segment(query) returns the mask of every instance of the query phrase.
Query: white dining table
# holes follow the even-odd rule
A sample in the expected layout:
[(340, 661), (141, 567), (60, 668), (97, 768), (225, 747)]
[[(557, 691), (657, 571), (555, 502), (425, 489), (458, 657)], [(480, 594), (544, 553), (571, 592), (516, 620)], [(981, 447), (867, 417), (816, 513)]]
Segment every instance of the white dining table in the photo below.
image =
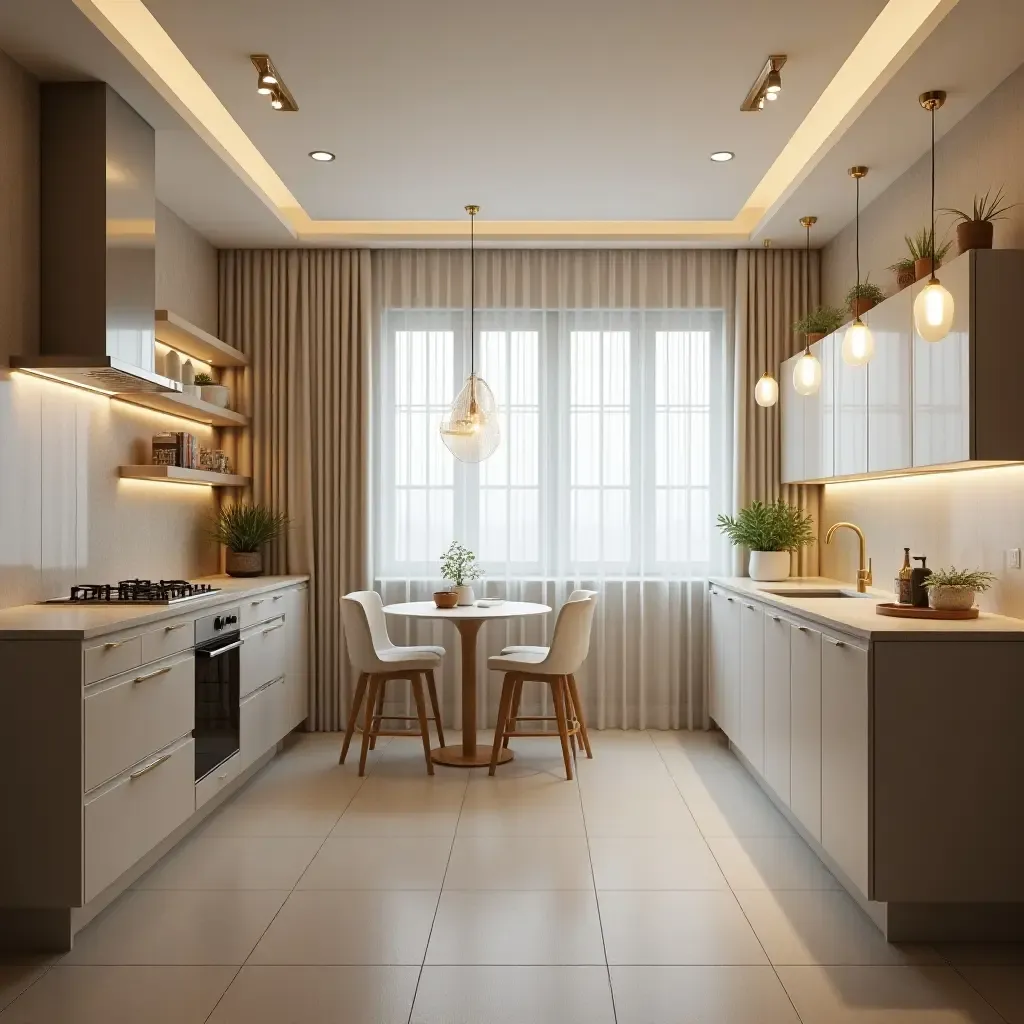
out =
[[(450, 609), (438, 609), (432, 601), (387, 604), (383, 610), (386, 615), (419, 619), (451, 621), (460, 634), (462, 690), (462, 746), (436, 748), (431, 751), (431, 758), (435, 763), (455, 767), (480, 767), (490, 764), (491, 751), (479, 751), (477, 744), (477, 685), (476, 672), (477, 640), (480, 629), (486, 622), (490, 621), (546, 614), (553, 610), (548, 606), (540, 603), (507, 601), (495, 606), (481, 607), (476, 605), (462, 606)], [(499, 764), (512, 760), (512, 750), (502, 749), (499, 756)]]

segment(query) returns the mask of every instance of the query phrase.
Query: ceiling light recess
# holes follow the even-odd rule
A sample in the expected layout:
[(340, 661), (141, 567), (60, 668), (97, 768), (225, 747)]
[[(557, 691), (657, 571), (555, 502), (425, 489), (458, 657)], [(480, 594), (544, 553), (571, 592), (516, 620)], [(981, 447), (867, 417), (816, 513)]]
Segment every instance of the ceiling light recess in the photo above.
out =
[(265, 54), (251, 54), (250, 59), (257, 72), (257, 92), (262, 95), (269, 95), (272, 108), (276, 110), (293, 112), (298, 110), (298, 105), (269, 56)]
[(733, 160), (735, 155), (732, 151), (716, 151), (710, 154), (710, 159), (714, 162), (724, 163)]
[(335, 154), (325, 150), (315, 150), (308, 153), (309, 157), (318, 162), (330, 162), (335, 160)]
[(741, 111), (756, 111), (764, 109), (764, 100), (774, 101), (782, 91), (782, 84), (780, 71), (787, 61), (787, 55), (770, 55), (741, 105)]

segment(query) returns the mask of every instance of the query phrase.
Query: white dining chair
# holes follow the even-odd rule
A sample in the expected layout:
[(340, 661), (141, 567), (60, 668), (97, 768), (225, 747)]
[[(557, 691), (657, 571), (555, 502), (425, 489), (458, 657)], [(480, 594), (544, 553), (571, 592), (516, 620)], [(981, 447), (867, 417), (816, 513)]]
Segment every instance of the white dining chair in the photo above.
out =
[[(567, 683), (572, 711), (579, 725), (579, 736), (588, 759), (593, 759), (583, 708), (574, 672), (567, 676)], [(545, 646), (525, 645), (508, 645), (501, 651), (502, 656), (511, 654), (528, 653), (547, 655), (549, 648)], [(522, 681), (519, 681), (514, 692), (510, 720), (512, 733), (515, 733), (515, 723), (518, 719), (521, 702)], [(566, 603), (592, 599), (596, 602), (597, 590), (577, 589), (570, 593)], [(510, 742), (507, 736), (503, 741), (503, 746), (507, 748)]]
[[(519, 730), (516, 724), (520, 721), (540, 722), (556, 721), (561, 744), (567, 779), (573, 779), (572, 763), (574, 752), (570, 747), (570, 739), (578, 734), (583, 738), (583, 733), (569, 685), (569, 677), (574, 676), (587, 657), (596, 602), (596, 594), (585, 598), (567, 601), (562, 607), (557, 618), (550, 647), (499, 655), (488, 659), (488, 669), (505, 673), (501, 695), (489, 774), (495, 774), (501, 749), (511, 737), (549, 737), (549, 732)], [(517, 716), (513, 721), (512, 708), (522, 684), (529, 681), (544, 682), (551, 688), (555, 716)]]
[[(338, 763), (344, 763), (365, 695), (365, 711), (359, 774), (364, 775), (368, 751), (374, 748), (377, 736), (421, 735), (428, 773), (435, 774), (430, 753), (429, 728), (424, 696), (424, 683), (428, 693), (440, 747), (445, 746), (436, 686), (435, 670), (440, 667), (445, 648), (431, 645), (396, 646), (388, 636), (381, 598), (375, 591), (358, 591), (344, 596), (341, 600), (342, 619), (350, 661), (359, 674)], [(409, 680), (417, 710), (416, 717), (383, 714), (384, 695), (387, 682), (398, 679)], [(381, 729), (382, 720), (418, 722), (418, 730)]]

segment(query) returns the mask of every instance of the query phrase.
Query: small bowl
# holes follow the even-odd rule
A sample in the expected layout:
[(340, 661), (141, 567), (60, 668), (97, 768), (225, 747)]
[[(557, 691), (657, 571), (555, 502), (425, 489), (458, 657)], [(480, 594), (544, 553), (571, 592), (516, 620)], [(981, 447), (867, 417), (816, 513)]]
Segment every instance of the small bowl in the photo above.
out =
[(440, 609), (451, 609), (456, 607), (458, 602), (458, 595), (452, 591), (442, 591), (433, 593), (433, 599), (436, 607)]

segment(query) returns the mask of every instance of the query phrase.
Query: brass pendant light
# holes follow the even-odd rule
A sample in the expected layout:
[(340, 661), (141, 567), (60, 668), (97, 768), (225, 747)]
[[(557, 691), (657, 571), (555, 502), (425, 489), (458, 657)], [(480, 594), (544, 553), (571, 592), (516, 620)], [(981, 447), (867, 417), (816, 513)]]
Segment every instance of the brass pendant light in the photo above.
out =
[[(809, 350), (809, 344), (805, 335), (805, 350), (795, 364), (793, 374), (793, 385), (798, 394), (806, 397), (816, 394), (820, 388), (822, 375), (822, 370), (820, 362)], [(810, 249), (809, 238), (811, 228), (817, 221), (817, 216), (805, 216), (800, 219), (800, 224), (806, 228), (806, 251), (808, 266)]]
[[(868, 326), (864, 324), (858, 312), (852, 324), (847, 328), (842, 345), (842, 359), (848, 366), (865, 366), (870, 360), (874, 352), (874, 337)], [(854, 178), (856, 185), (856, 263), (857, 293), (861, 284), (860, 271), (859, 226), (860, 192), (860, 181), (868, 172), (867, 166), (854, 166), (849, 169), (849, 175)]]
[(463, 462), (476, 463), (484, 461), (495, 452), (500, 442), (500, 430), (497, 408), (493, 393), (485, 381), (475, 374), (475, 217), (479, 212), (479, 205), (467, 205), (465, 209), (470, 218), (471, 231), (470, 290), (470, 375), (440, 424), (440, 434), (445, 445), (456, 458)]
[(919, 103), (931, 115), (931, 275), (928, 283), (914, 301), (914, 318), (916, 331), (924, 341), (939, 342), (950, 332), (954, 314), (954, 303), (952, 295), (941, 284), (936, 275), (935, 253), (937, 242), (935, 235), (935, 111), (943, 106), (947, 94), (940, 90), (923, 93), (919, 98)]

